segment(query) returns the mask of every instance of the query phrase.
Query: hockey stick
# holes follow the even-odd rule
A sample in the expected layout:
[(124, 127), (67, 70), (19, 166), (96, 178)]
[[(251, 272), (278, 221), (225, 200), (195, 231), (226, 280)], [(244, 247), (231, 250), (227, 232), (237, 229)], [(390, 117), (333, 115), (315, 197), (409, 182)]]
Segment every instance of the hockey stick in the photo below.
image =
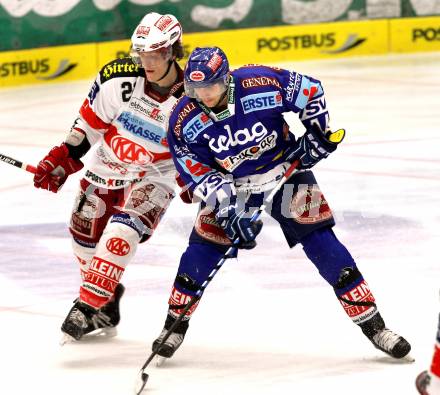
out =
[(2, 161), (13, 166), (17, 167), (34, 174), (36, 173), (37, 169), (33, 166), (22, 162), (7, 156), (0, 153), (0, 161)]
[[(30, 165), (7, 156), (0, 153), (0, 161), (2, 161), (13, 166), (20, 168), (33, 174), (36, 174), (37, 170), (34, 166)], [(80, 200), (78, 205), (77, 212), (81, 212), (82, 209), (85, 203), (88, 196), (89, 196), (95, 191), (96, 187), (92, 184), (90, 184), (86, 189)]]
[[(144, 388), (149, 377), (145, 370), (163, 345), (183, 319), (188, 311), (200, 300), (204, 291), (210, 282), (223, 265), (226, 260), (232, 257), (237, 249), (236, 245), (239, 241), (237, 238), (225, 253), (200, 287), (196, 294), (185, 307), (181, 312), (179, 316), (169, 329), (156, 349), (157, 350), (152, 352), (140, 370), (135, 387), (135, 394), (140, 395)], [(267, 206), (273, 199), (275, 195), (282, 187), (294, 172), (299, 164), (299, 161), (296, 161), (291, 164), (277, 184), (258, 209), (252, 216), (251, 221), (256, 221)]]

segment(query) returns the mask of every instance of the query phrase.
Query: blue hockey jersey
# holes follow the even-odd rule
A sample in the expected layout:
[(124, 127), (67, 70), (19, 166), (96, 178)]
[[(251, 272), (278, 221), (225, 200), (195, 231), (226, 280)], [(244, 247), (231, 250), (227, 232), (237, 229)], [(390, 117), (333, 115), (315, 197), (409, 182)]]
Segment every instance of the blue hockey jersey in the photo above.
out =
[(215, 114), (197, 100), (184, 96), (179, 101), (171, 114), (167, 136), (169, 147), (181, 179), (194, 194), (206, 201), (211, 194), (228, 184), (233, 187), (233, 179), (267, 172), (284, 161), (284, 153), (288, 147), (297, 144), (283, 117), (283, 112), (297, 112), (306, 129), (314, 124), (324, 131), (328, 128), (329, 117), (324, 96), (324, 92), (320, 81), (293, 71), (263, 66), (245, 66), (231, 72), (228, 93), (228, 106), (224, 111)]

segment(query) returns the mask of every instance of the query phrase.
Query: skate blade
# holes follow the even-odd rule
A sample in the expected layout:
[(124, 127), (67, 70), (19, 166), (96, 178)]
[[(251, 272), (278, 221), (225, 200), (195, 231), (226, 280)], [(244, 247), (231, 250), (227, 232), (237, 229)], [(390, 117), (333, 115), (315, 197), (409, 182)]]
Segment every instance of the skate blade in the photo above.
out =
[(118, 332), (116, 327), (110, 327), (108, 328), (101, 328), (94, 331), (84, 336), (79, 340), (77, 340), (73, 337), (65, 333), (63, 333), (63, 337), (61, 338), (59, 342), (60, 346), (62, 346), (83, 340), (90, 340), (94, 338), (111, 338), (117, 336)]
[(404, 363), (413, 363), (415, 362), (415, 358), (412, 355), (408, 354), (407, 355), (399, 360), (403, 362)]
[(161, 356), (157, 355), (156, 358), (156, 367), (160, 367), (163, 366), (168, 358)]
[(96, 337), (102, 337), (111, 338), (117, 336), (118, 332), (116, 327), (108, 327), (104, 328), (100, 328), (84, 336), (83, 339), (86, 338), (88, 339)]
[(409, 354), (407, 354), (407, 355), (401, 358), (396, 358), (389, 356), (385, 356), (378, 359), (385, 363), (392, 364), (410, 364), (415, 362), (415, 358), (413, 357)]
[(108, 337), (110, 337), (108, 338), (117, 336), (118, 332), (117, 327), (108, 327), (110, 328), (105, 328), (101, 329), (97, 335), (102, 336)]
[(72, 343), (76, 341), (73, 337), (65, 333), (63, 333), (63, 335), (59, 342), (60, 347), (61, 346), (64, 346), (66, 344)]

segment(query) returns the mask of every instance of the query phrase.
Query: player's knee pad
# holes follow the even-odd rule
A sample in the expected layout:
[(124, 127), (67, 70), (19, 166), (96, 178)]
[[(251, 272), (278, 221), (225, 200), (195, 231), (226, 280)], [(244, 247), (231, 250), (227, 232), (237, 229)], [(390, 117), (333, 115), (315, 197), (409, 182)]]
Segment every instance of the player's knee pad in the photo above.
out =
[(92, 260), (84, 282), (83, 283), (80, 290), (80, 298), (88, 304), (96, 308), (102, 307), (112, 296), (125, 270), (125, 268), (134, 255), (136, 251), (140, 238), (140, 234), (136, 228), (130, 224), (130, 217), (124, 216), (120, 221), (116, 215), (111, 218), (107, 225), (97, 245), (95, 254)]
[(85, 192), (91, 183), (82, 178), (80, 189), (77, 194), (70, 221), (70, 232), (75, 239), (88, 243), (97, 243), (99, 240), (111, 214), (116, 212), (112, 205), (118, 192), (104, 189), (103, 190), (97, 189), (86, 197), (82, 208), (78, 211), (78, 205), (85, 195)]
[(119, 214), (111, 217), (97, 245), (95, 255), (103, 259), (107, 259), (124, 268), (128, 262), (134, 255), (137, 249), (137, 246), (141, 238), (142, 231), (141, 228), (137, 227), (136, 221), (128, 215), (123, 215), (122, 218)]
[(138, 219), (143, 225), (143, 230), (140, 242), (145, 242), (151, 237), (174, 196), (173, 190), (174, 188), (174, 177), (170, 179), (163, 177), (160, 183), (153, 182), (149, 183), (141, 183), (134, 186), (126, 200), (124, 206), (123, 211)]
[(349, 252), (345, 247), (336, 237), (333, 231), (330, 227), (320, 229), (316, 230), (301, 239), (301, 243), (308, 258), (312, 261), (319, 271), (321, 275), (329, 284), (333, 286), (338, 282), (341, 270), (347, 267), (356, 268), (356, 264)]
[(84, 279), (86, 274), (88, 270), (96, 249), (96, 243), (85, 243), (78, 239), (72, 238), (72, 246), (73, 252), (76, 257), (78, 261), (81, 273), (81, 277)]
[[(199, 243), (190, 243), (187, 249), (182, 256), (175, 281), (171, 293), (169, 301), (170, 308), (169, 313), (174, 317), (178, 317), (181, 313), (186, 304), (190, 302), (219, 261), (223, 257), (223, 253), (217, 249), (215, 245)], [(198, 301), (192, 307), (185, 315), (184, 319), (188, 320), (198, 306)]]

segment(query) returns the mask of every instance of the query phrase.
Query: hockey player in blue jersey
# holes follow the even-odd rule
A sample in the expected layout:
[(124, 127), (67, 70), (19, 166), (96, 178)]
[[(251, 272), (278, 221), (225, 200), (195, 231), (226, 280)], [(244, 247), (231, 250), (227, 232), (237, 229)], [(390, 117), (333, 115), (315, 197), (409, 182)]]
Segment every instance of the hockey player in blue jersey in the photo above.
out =
[[(169, 301), (169, 308), (164, 328), (153, 344), (153, 351), (164, 357), (171, 357), (183, 341), (191, 315), (197, 306), (197, 302), (165, 342), (159, 347), (168, 330), (182, 311), (182, 307), (191, 300), (233, 241), (238, 239), (238, 248), (252, 249), (256, 244), (256, 238), (262, 227), (262, 221), (251, 222), (251, 214), (258, 208), (292, 162), (299, 159), (298, 170), (274, 197), (269, 213), (279, 224), (290, 248), (300, 243), (306, 255), (333, 289), (347, 314), (377, 348), (395, 358), (403, 358), (409, 353), (411, 346), (405, 339), (387, 328), (377, 308), (374, 297), (351, 255), (336, 237), (332, 229), (335, 223), (331, 210), (318, 185), (310, 168), (333, 152), (344, 137), (344, 129), (333, 133), (329, 130), (329, 117), (322, 85), (318, 80), (288, 70), (262, 66), (246, 66), (230, 72), (226, 55), (217, 47), (195, 48), (190, 56), (184, 72), (185, 95), (178, 102), (171, 114), (167, 137), (173, 159), (187, 190), (185, 196), (200, 202), (200, 209), (186, 250), (182, 256)], [(282, 115), (286, 112), (297, 113), (306, 130), (303, 136), (295, 138)]]

